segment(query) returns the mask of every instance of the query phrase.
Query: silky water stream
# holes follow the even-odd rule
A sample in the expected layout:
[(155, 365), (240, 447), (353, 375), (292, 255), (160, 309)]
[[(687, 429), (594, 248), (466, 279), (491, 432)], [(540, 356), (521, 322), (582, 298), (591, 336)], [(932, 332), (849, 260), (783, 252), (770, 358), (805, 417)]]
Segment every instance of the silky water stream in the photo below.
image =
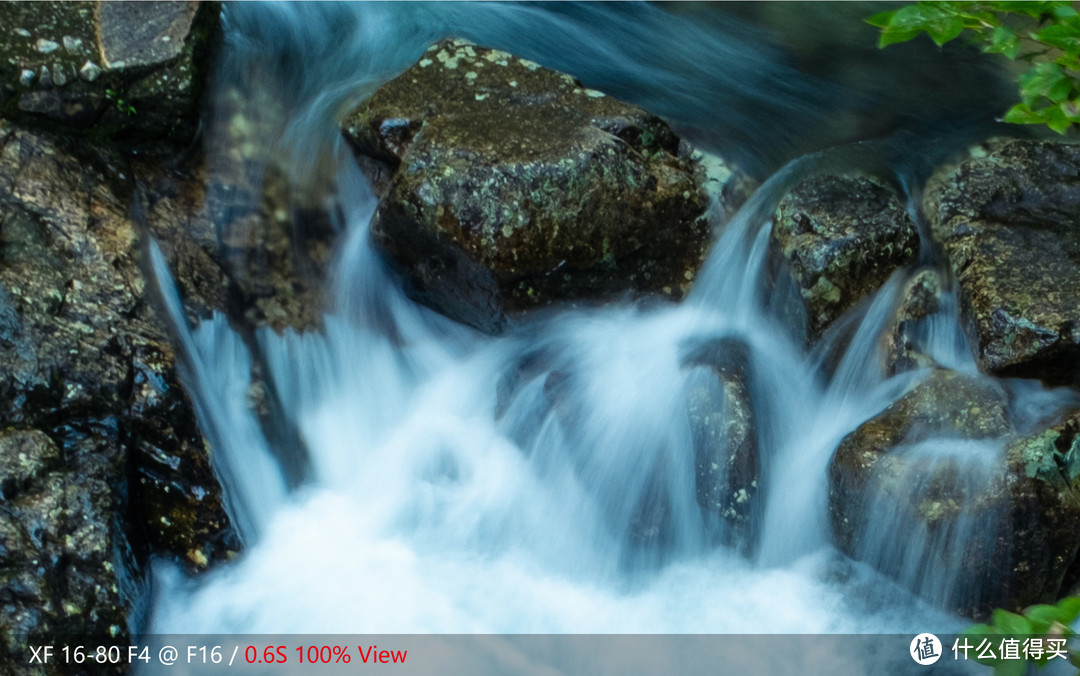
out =
[[(856, 168), (871, 156), (904, 185), (920, 180), (916, 164), (890, 141), (867, 148), (856, 144), (791, 160), (808, 151), (854, 140), (829, 120), (858, 110), (870, 117), (895, 104), (795, 70), (761, 29), (720, 13), (679, 13), (649, 5), (385, 5), (228, 5), (219, 85), (260, 73), (287, 95), (279, 143), (303, 178), (317, 161), (333, 164), (344, 220), (327, 293), (330, 307), (319, 333), (257, 332), (258, 351), (288, 422), (303, 442), (303, 480), (288, 476), (281, 459), (300, 452), (266, 436), (248, 405), (252, 352), (221, 316), (188, 327), (160, 255), (155, 260), (192, 392), (245, 549), (237, 559), (193, 580), (164, 562), (155, 567), (148, 631), (161, 634), (506, 634), (913, 633), (958, 630), (966, 621), (937, 609), (963, 571), (942, 565), (971, 538), (990, 537), (979, 523), (961, 524), (943, 541), (928, 541), (882, 505), (869, 506), (876, 539), (863, 558), (893, 573), (890, 579), (834, 550), (827, 518), (827, 466), (842, 437), (902, 395), (925, 371), (885, 378), (880, 367), (881, 334), (910, 270), (900, 271), (874, 297), (845, 317), (845, 347), (806, 354), (764, 278), (770, 213), (785, 189), (823, 163)], [(410, 301), (370, 245), (367, 231), (376, 198), (336, 136), (335, 115), (413, 62), (429, 43), (448, 34), (513, 51), (665, 115), (690, 136), (769, 178), (725, 228), (690, 297), (679, 305), (619, 303), (542, 315), (502, 337), (480, 335)], [(739, 352), (750, 369), (761, 476), (747, 533), (735, 534), (699, 507), (695, 489), (694, 395), (724, 386), (687, 360), (694, 350), (707, 344)], [(985, 478), (1004, 444), (994, 440), (919, 444), (903, 451), (954, 465), (974, 492)], [(923, 329), (924, 350), (952, 369), (976, 372), (949, 296)], [(1050, 406), (1063, 395), (1017, 384), (1017, 408)], [(946, 114), (929, 110), (889, 138), (917, 138)], [(793, 655), (782, 672), (812, 673), (805, 656)], [(799, 130), (813, 128), (821, 137), (810, 144)], [(928, 146), (899, 145), (915, 156)]]

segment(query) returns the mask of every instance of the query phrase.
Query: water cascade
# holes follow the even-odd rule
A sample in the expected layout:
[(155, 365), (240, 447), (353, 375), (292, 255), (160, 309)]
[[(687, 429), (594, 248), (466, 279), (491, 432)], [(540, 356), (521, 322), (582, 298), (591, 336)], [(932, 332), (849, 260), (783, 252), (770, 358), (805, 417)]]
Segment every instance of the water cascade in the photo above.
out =
[[(653, 5), (541, 5), (377, 4), (228, 5), (227, 39), (217, 84), (260, 84), (284, 97), (278, 150), (291, 158), (295, 181), (331, 174), (344, 218), (327, 293), (331, 307), (317, 333), (259, 331), (253, 338), (269, 387), (302, 444), (294, 448), (264, 433), (248, 407), (252, 347), (221, 316), (189, 327), (176, 305), (171, 313), (187, 374), (245, 550), (238, 559), (193, 580), (167, 564), (156, 566), (150, 631), (162, 633), (612, 633), (907, 633), (956, 630), (967, 622), (939, 609), (960, 582), (955, 564), (970, 541), (993, 537), (978, 521), (932, 539), (885, 504), (867, 505), (865, 516), (882, 537), (865, 545), (864, 561), (891, 572), (897, 583), (833, 549), (826, 505), (828, 463), (843, 438), (927, 376), (924, 368), (888, 378), (880, 368), (882, 331), (913, 269), (900, 271), (808, 354), (787, 320), (783, 293), (766, 291), (769, 220), (777, 201), (797, 179), (825, 166), (884, 169), (900, 184), (918, 182), (921, 168), (892, 161), (902, 149), (916, 156), (935, 111), (877, 142), (858, 144), (829, 120), (837, 107), (891, 106), (795, 70), (761, 30), (720, 12), (702, 18)], [(368, 240), (375, 197), (337, 136), (336, 115), (413, 62), (429, 43), (448, 34), (515, 52), (666, 116), (690, 139), (727, 153), (767, 180), (724, 229), (689, 298), (677, 305), (620, 303), (541, 313), (499, 338), (478, 334), (410, 301)], [(977, 493), (1001, 460), (1001, 440), (945, 440), (932, 434), (904, 449), (932, 482), (936, 468), (962, 476), (958, 500)], [(700, 506), (701, 436), (756, 445), (758, 461), (747, 484), (713, 466), (709, 496), (739, 516), (733, 521), (706, 516)], [(974, 375), (977, 371), (959, 324), (954, 290), (915, 334), (938, 363)], [(740, 371), (755, 423), (749, 437), (698, 414), (702, 400), (727, 402), (720, 418), (736, 419), (730, 381), (714, 375)], [(1010, 386), (1015, 419), (1033, 419), (1070, 396), (1021, 382)], [(172, 294), (170, 272), (158, 257), (155, 270), (166, 297)], [(938, 259), (919, 264), (945, 273)], [(210, 139), (225, 122), (211, 121)]]

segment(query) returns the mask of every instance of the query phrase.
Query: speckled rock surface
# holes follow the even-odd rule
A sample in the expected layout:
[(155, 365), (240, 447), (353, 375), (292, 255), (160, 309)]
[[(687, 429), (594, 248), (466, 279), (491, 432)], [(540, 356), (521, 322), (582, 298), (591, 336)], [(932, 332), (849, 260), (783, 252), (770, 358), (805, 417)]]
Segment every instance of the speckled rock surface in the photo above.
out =
[(992, 374), (1039, 378), (1051, 384), (1080, 384), (1080, 182), (1080, 146), (1050, 141), (1005, 140), (977, 148), (969, 158), (936, 174), (924, 189), (924, 210), (935, 235), (943, 244), (958, 281), (962, 314), (968, 335), (976, 350), (980, 368)]
[[(281, 166), (257, 147), (255, 138), (265, 128), (254, 122), (236, 119), (227, 124), (227, 133), (194, 162), (168, 167), (153, 158), (132, 158), (132, 173), (145, 186), (147, 206), (145, 216), (147, 230), (155, 237), (177, 282), (189, 320), (196, 322), (215, 310), (226, 311), (237, 324), (250, 331), (266, 325), (278, 331), (290, 328), (302, 331), (317, 328), (326, 307), (323, 289), (337, 233), (331, 225), (331, 214), (339, 207), (328, 198), (334, 188), (331, 180), (320, 184), (319, 191), (302, 189), (290, 183)], [(229, 102), (238, 92), (223, 93), (218, 114), (240, 117)]]
[[(343, 132), (383, 196), (372, 227), (375, 239), (404, 272), (414, 297), (453, 318), (493, 333), (521, 311), (569, 299), (599, 299), (634, 291), (678, 298), (688, 289), (712, 239), (701, 172), (690, 159), (690, 151), (659, 118), (581, 85), (576, 79), (506, 53), (456, 41), (442, 41), (428, 49), (417, 64), (383, 87), (342, 122)], [(719, 191), (731, 208), (746, 197), (740, 190)], [(739, 184), (739, 173), (728, 170), (728, 183)]]
[(0, 663), (25, 663), (25, 646), (65, 633), (124, 639), (143, 567), (150, 553), (171, 556), (195, 571), (239, 547), (222, 505), (220, 488), (208, 465), (207, 450), (174, 368), (174, 355), (140, 269), (140, 232), (126, 214), (133, 187), (123, 156), (102, 147), (85, 154), (85, 145), (0, 123), (0, 454), (19, 461), (3, 465), (4, 514), (0, 517), (0, 546), (7, 554), (0, 575)]
[[(1076, 435), (1080, 417), (1074, 412), (1061, 423), (1020, 438), (1010, 432), (1004, 392), (992, 382), (939, 369), (895, 403), (859, 427), (842, 441), (829, 468), (829, 509), (838, 546), (851, 557), (864, 560), (918, 592), (945, 603), (951, 610), (975, 618), (985, 618), (993, 608), (1002, 607), (1017, 611), (1031, 604), (1056, 601), (1080, 545), (1080, 532), (1075, 527), (1080, 515), (1080, 438)], [(956, 446), (973, 440), (984, 440), (984, 445)], [(928, 452), (916, 452), (920, 443)]]
[(904, 284), (900, 292), (898, 304), (882, 336), (883, 371), (888, 377), (910, 370), (935, 365), (933, 358), (927, 354), (925, 339), (924, 320), (941, 310), (944, 284), (941, 273), (931, 268), (924, 268), (915, 272)]
[(805, 310), (807, 341), (814, 344), (837, 318), (882, 285), (894, 271), (914, 261), (919, 253), (918, 233), (897, 195), (878, 180), (860, 176), (823, 175), (803, 181), (782, 199), (774, 216), (769, 245), (769, 267), (775, 285), (782, 275), (794, 282)]
[(708, 342), (693, 350), (687, 357), (683, 367), (692, 369), (688, 397), (688, 410), (693, 438), (696, 494), (698, 503), (708, 518), (718, 518), (724, 525), (722, 532), (724, 542), (746, 552), (751, 551), (754, 544), (752, 539), (760, 524), (763, 502), (759, 492), (760, 466), (757, 419), (751, 395), (751, 355), (747, 343), (735, 338), (720, 338)]
[(53, 129), (77, 130), (99, 137), (110, 137), (127, 142), (166, 137), (182, 142), (190, 140), (197, 127), (208, 54), (217, 38), (219, 4), (190, 2), (108, 2), (8, 2), (0, 4), (0, 23), (6, 34), (0, 42), (0, 115), (23, 123), (42, 125)]

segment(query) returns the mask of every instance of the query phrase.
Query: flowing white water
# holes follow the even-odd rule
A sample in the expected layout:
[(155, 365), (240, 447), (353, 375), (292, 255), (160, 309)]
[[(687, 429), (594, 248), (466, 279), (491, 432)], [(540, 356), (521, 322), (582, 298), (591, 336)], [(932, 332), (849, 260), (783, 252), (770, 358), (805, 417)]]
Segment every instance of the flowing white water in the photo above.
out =
[[(710, 108), (695, 83), (762, 105), (770, 115), (824, 117), (823, 90), (721, 20), (713, 26), (648, 5), (571, 7), (376, 4), (230, 7), (225, 75), (273, 69), (276, 86), (295, 95), (284, 128), (285, 147), (299, 148), (297, 176), (320, 157), (336, 157), (346, 223), (331, 280), (332, 309), (318, 334), (259, 332), (257, 339), (279, 400), (305, 448), (273, 448), (247, 407), (251, 356), (221, 317), (189, 330), (177, 309), (173, 313), (192, 391), (246, 549), (238, 559), (192, 581), (168, 565), (157, 566), (151, 631), (162, 633), (565, 632), (901, 633), (955, 629), (964, 623), (931, 608), (832, 548), (826, 516), (826, 467), (840, 439), (902, 394), (922, 373), (887, 379), (880, 369), (880, 339), (906, 270), (848, 318), (851, 340), (832, 369), (804, 353), (776, 310), (783, 299), (766, 296), (764, 278), (769, 213), (784, 188), (817, 160), (797, 161), (766, 184), (726, 228), (690, 299), (678, 306), (619, 306), (545, 315), (501, 338), (478, 335), (410, 302), (368, 243), (374, 199), (358, 171), (333, 142), (336, 112), (403, 68), (433, 39), (452, 33), (515, 51), (670, 113), (690, 99), (695, 116)], [(693, 346), (725, 336), (747, 346), (760, 455), (760, 511), (746, 555), (723, 545), (725, 526), (703, 514), (697, 502), (689, 393), (702, 379), (684, 360)], [(928, 352), (949, 366), (967, 364), (953, 306), (928, 321), (924, 337)], [(310, 469), (299, 489), (289, 492), (276, 458), (293, 453)], [(722, 122), (746, 135), (761, 131), (736, 108)], [(701, 66), (703, 52), (727, 68)]]
[[(322, 334), (259, 335), (285, 409), (291, 412), (311, 454), (312, 480), (285, 501), (264, 488), (265, 477), (240, 472), (225, 481), (268, 526), (248, 535), (249, 549), (239, 560), (192, 583), (163, 571), (153, 627), (156, 632), (816, 632), (901, 631), (919, 623), (954, 624), (895, 591), (869, 603), (848, 596), (872, 582), (872, 574), (857, 568), (845, 586), (830, 581), (845, 565), (829, 549), (824, 518), (824, 468), (839, 438), (890, 400), (893, 388), (847, 388), (848, 406), (826, 393), (795, 346), (759, 311), (732, 318), (701, 303), (650, 309), (616, 307), (555, 316), (499, 340), (473, 335), (465, 342), (436, 336), (428, 322), (442, 323), (403, 297), (396, 286), (383, 280), (398, 327), (394, 341), (361, 321), (328, 315)], [(708, 527), (695, 500), (693, 452), (685, 393), (693, 375), (682, 363), (686, 345), (707, 336), (741, 335), (752, 348), (760, 391), (768, 395), (758, 412), (768, 411), (769, 499), (759, 562), (709, 544)], [(216, 386), (211, 374), (237, 373), (236, 354), (220, 346), (238, 344), (225, 322), (205, 322), (192, 336), (205, 362), (199, 392)], [(252, 444), (244, 429), (219, 444), (219, 455), (248, 458)], [(643, 539), (641, 519), (650, 502), (662, 501), (660, 536)], [(345, 246), (366, 247), (365, 223), (356, 223)], [(234, 399), (223, 413), (245, 404), (244, 386), (220, 394)]]

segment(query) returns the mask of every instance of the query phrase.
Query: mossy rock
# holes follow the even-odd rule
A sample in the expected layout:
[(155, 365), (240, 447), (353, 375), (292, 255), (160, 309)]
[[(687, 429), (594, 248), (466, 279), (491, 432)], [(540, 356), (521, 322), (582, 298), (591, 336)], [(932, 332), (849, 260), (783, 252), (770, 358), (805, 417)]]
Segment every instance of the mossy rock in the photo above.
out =
[[(374, 239), (405, 274), (412, 296), (455, 319), (493, 333), (523, 311), (567, 300), (609, 298), (632, 292), (678, 298), (686, 292), (704, 260), (714, 232), (706, 214), (709, 203), (704, 170), (691, 160), (692, 151), (657, 117), (591, 89), (571, 77), (506, 53), (455, 40), (433, 44), (415, 65), (384, 86), (343, 120), (342, 131), (383, 196), (372, 224)], [(734, 208), (746, 197), (742, 174), (725, 166), (719, 194), (719, 213)]]
[[(934, 603), (966, 616), (983, 620), (997, 606), (1017, 611), (1031, 604), (1054, 601), (1063, 590), (1067, 572), (1074, 563), (1080, 538), (1076, 525), (1080, 519), (1080, 440), (1077, 436), (1080, 413), (1074, 412), (1062, 422), (1017, 439), (1010, 433), (1004, 390), (988, 379), (938, 369), (898, 401), (845, 437), (829, 467), (829, 505), (834, 535), (841, 550), (878, 568)], [(949, 455), (946, 446), (980, 441), (958, 455)]]
[(0, 581), (0, 596), (5, 604), (0, 632), (7, 650), (0, 650), (0, 664), (26, 664), (25, 646), (65, 635), (90, 636), (124, 642), (150, 555), (171, 556), (194, 573), (238, 548), (190, 401), (178, 380), (172, 348), (141, 268), (140, 247), (144, 233), (127, 217), (131, 172), (120, 152), (99, 146), (89, 151), (75, 140), (0, 122), (0, 430), (0, 456), (4, 461), (0, 483), (7, 508), (0, 526), (1, 545), (9, 551)]
[(810, 344), (816, 343), (834, 321), (877, 289), (897, 270), (915, 261), (919, 248), (918, 233), (896, 193), (879, 180), (864, 176), (820, 175), (801, 182), (781, 200), (774, 216), (769, 245), (770, 272), (775, 286), (785, 277), (794, 282), (806, 316), (805, 333)]
[(212, 2), (13, 2), (0, 4), (0, 24), (6, 27), (0, 46), (0, 115), (9, 119), (54, 130), (131, 143), (166, 137), (178, 143), (188, 143), (198, 128), (204, 83), (209, 67), (209, 56), (218, 39), (220, 4)]
[(963, 322), (982, 370), (995, 375), (1038, 378), (1051, 385), (1080, 383), (1080, 183), (1080, 145), (1050, 141), (1000, 140), (975, 148), (966, 159), (937, 173), (925, 187), (923, 207), (936, 239), (941, 242), (957, 279)]

